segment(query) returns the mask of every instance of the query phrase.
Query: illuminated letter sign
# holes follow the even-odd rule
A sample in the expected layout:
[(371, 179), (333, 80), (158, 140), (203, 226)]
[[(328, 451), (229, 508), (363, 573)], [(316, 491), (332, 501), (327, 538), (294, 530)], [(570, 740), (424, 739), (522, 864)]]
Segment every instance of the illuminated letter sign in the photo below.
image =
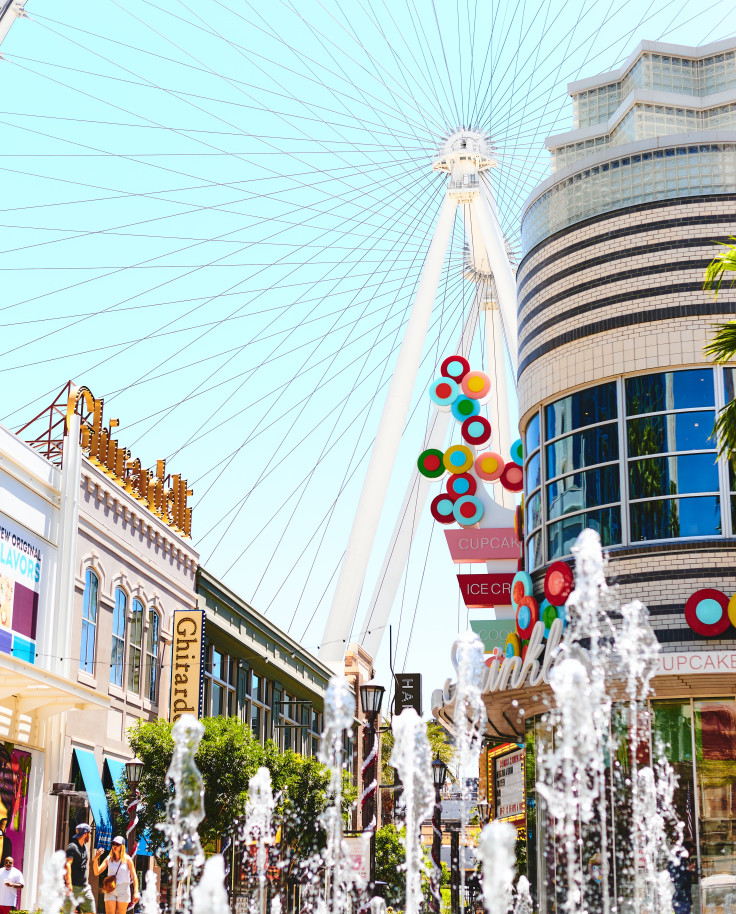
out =
[(511, 585), (514, 578), (512, 573), (504, 574), (458, 574), (458, 581), (465, 604), (470, 608), (475, 608), (511, 605)]
[(171, 722), (175, 722), (184, 714), (191, 714), (199, 718), (201, 713), (203, 669), (204, 612), (199, 610), (179, 610), (174, 612), (173, 630), (170, 717)]

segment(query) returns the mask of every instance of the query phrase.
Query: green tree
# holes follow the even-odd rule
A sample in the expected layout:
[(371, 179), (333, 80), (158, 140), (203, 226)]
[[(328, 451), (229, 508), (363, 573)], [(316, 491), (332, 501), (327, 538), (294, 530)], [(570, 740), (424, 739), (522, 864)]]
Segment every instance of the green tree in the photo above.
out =
[[(723, 249), (708, 266), (704, 279), (704, 289), (713, 291), (716, 300), (726, 273), (736, 271), (736, 236), (729, 239), (731, 244), (721, 243)], [(714, 428), (714, 435), (718, 444), (718, 454), (726, 454), (730, 457), (732, 464), (736, 464), (736, 399), (729, 402), (717, 417)], [(733, 361), (736, 357), (736, 321), (731, 321), (716, 325), (716, 333), (713, 339), (705, 348), (705, 354), (718, 364)], [(732, 286), (736, 280), (736, 275), (731, 281)]]
[[(250, 779), (261, 766), (268, 767), (277, 799), (276, 815), (286, 822), (287, 841), (296, 857), (301, 858), (325, 845), (325, 835), (319, 824), (319, 816), (326, 804), (326, 789), (329, 779), (328, 770), (315, 759), (300, 756), (288, 750), (282, 754), (271, 740), (263, 746), (253, 738), (250, 727), (239, 719), (230, 717), (202, 718), (204, 732), (195, 760), (203, 776), (205, 816), (199, 830), (203, 846), (213, 848), (221, 837), (230, 831), (235, 821), (244, 815)], [(128, 731), (129, 746), (144, 764), (140, 787), (142, 804), (139, 808), (139, 833), (147, 830), (152, 851), (159, 860), (166, 855), (162, 832), (155, 827), (165, 820), (169, 792), (166, 776), (173, 752), (172, 725), (162, 719), (147, 723), (140, 722)], [(348, 775), (344, 772), (344, 815), (357, 794)]]
[[(426, 723), (428, 737), (432, 752), (433, 759), (439, 756), (449, 769), (454, 759), (455, 750), (448, 733), (438, 721), (431, 720)], [(381, 734), (381, 784), (394, 784), (394, 770), (389, 763), (391, 753), (393, 749), (394, 741), (392, 730), (388, 729)]]
[[(385, 899), (387, 905), (402, 907), (405, 901), (406, 887), (405, 861), (406, 861), (405, 849), (402, 842), (406, 835), (406, 828), (397, 829), (394, 824), (387, 824), (378, 829), (375, 836), (376, 854), (376, 880), (386, 883)], [(429, 876), (432, 864), (429, 848), (423, 847), (424, 872), (422, 876), (422, 891), (427, 898), (430, 890)], [(448, 886), (450, 882), (450, 871), (446, 864), (441, 863), (440, 887)]]

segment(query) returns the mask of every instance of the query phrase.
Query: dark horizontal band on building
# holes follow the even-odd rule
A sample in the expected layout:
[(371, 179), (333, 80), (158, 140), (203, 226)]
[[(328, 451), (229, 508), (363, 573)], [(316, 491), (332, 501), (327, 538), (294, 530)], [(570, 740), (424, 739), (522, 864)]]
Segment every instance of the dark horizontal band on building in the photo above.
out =
[[(535, 274), (549, 264), (557, 261), (561, 256), (559, 252), (549, 256), (532, 267), (525, 273), (526, 263), (534, 256), (557, 240), (603, 221), (617, 218), (629, 214), (666, 208), (692, 206), (705, 202), (712, 206), (714, 201), (719, 201), (736, 203), (736, 194), (710, 194), (674, 198), (637, 204), (607, 212), (581, 220), (560, 230), (547, 238), (527, 253), (518, 266), (517, 275), (525, 274), (519, 283), (518, 289), (519, 293)], [(599, 232), (571, 244), (565, 248), (564, 255), (568, 255), (601, 243), (602, 239), (610, 241), (620, 237), (665, 229), (674, 225), (681, 227), (692, 225), (700, 225), (704, 226), (722, 223), (730, 218), (736, 220), (736, 206), (733, 214), (712, 214), (692, 216), (673, 217), (650, 223), (641, 223), (634, 226), (626, 226), (603, 233)]]
[[(725, 320), (729, 320), (729, 315), (736, 314), (736, 303), (717, 301), (658, 308), (619, 315), (577, 327), (543, 343), (527, 355), (519, 364), (517, 378), (537, 359), (571, 342), (618, 328), (633, 326), (665, 320), (697, 316), (721, 317)], [(643, 290), (634, 294), (623, 295), (623, 300), (636, 300), (681, 290), (671, 287), (669, 289)], [(703, 288), (698, 284), (685, 284), (688, 290)], [(587, 306), (587, 311), (603, 305)], [(569, 315), (561, 315), (560, 320), (566, 319)]]
[[(654, 295), (663, 295), (673, 291), (702, 291), (703, 282), (702, 278), (708, 265), (712, 259), (712, 255), (701, 259), (675, 262), (663, 260), (659, 263), (636, 269), (630, 269), (581, 284), (573, 289), (560, 292), (548, 298), (532, 309), (519, 322), (519, 333), (522, 333), (530, 321), (556, 304), (588, 291), (630, 279), (638, 279), (686, 270), (698, 270), (698, 278), (695, 282), (661, 285), (652, 293), (645, 289), (640, 291)], [(568, 318), (611, 304), (619, 303), (638, 296), (640, 290), (629, 290), (597, 300), (570, 307), (529, 331), (529, 336), (545, 328)], [(524, 346), (524, 341), (520, 341), (520, 348)]]

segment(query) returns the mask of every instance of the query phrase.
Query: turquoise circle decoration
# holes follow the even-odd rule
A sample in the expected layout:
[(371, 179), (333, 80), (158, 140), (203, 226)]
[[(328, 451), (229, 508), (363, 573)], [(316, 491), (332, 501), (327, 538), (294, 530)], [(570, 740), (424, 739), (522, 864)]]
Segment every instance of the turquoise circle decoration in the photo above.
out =
[(521, 439), (517, 439), (511, 446), (510, 450), (510, 454), (513, 461), (521, 466), (523, 463), (523, 448), (522, 444)]
[(686, 620), (690, 628), (698, 634), (708, 637), (717, 637), (725, 632), (731, 623), (728, 611), (729, 600), (723, 592), (711, 588), (707, 588), (694, 592), (686, 602), (684, 612)]
[(453, 417), (459, 422), (463, 423), (468, 419), (479, 415), (481, 407), (479, 401), (461, 395), (452, 403), (451, 410)]
[(462, 526), (471, 526), (479, 522), (483, 518), (484, 509), (482, 501), (474, 495), (467, 495), (459, 498), (454, 502), (453, 512), (456, 522)]
[(432, 382), (429, 391), (430, 398), (437, 408), (443, 411), (449, 411), (452, 405), (460, 395), (461, 391), (459, 385), (451, 378), (445, 377), (441, 377)]
[(533, 596), (533, 586), (531, 577), (526, 571), (518, 571), (512, 580), (511, 589), (511, 594), (512, 606), (515, 611), (518, 610), (519, 605), (524, 598)]

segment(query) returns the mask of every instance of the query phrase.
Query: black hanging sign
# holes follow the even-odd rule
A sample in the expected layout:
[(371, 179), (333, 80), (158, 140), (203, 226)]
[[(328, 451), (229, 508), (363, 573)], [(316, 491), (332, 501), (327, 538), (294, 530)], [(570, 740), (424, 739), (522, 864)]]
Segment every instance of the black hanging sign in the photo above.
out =
[(414, 708), (421, 716), (421, 674), (395, 674), (395, 714), (399, 714), (406, 708)]

